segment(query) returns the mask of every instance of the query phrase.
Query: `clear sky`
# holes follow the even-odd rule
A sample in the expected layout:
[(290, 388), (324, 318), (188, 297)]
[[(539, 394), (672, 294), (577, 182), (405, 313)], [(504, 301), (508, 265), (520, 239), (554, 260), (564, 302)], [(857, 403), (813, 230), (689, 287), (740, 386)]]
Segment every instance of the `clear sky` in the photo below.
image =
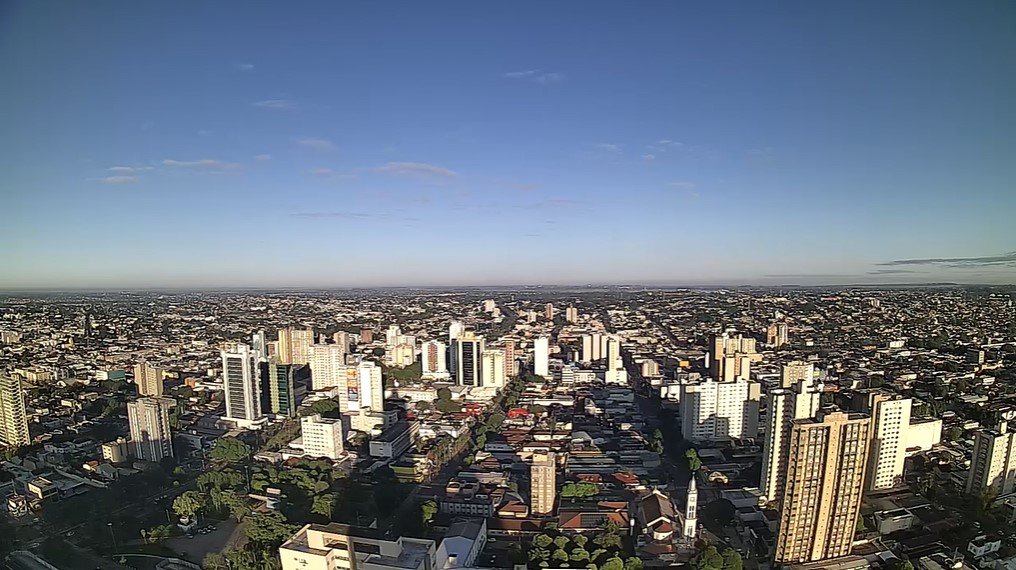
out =
[(778, 2), (469, 1), (454, 2), (3, 2), (0, 12), (0, 287), (311, 286), (627, 283), (699, 283), (1016, 282), (1016, 4), (1006, 1)]

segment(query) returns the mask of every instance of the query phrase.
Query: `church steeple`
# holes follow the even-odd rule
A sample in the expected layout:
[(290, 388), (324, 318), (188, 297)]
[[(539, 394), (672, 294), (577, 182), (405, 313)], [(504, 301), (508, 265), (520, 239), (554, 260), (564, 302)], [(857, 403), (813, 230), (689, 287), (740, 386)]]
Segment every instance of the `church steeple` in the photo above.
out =
[(685, 512), (683, 530), (683, 537), (690, 539), (697, 537), (697, 499), (698, 495), (697, 490), (696, 479), (693, 474), (690, 481), (685, 506)]

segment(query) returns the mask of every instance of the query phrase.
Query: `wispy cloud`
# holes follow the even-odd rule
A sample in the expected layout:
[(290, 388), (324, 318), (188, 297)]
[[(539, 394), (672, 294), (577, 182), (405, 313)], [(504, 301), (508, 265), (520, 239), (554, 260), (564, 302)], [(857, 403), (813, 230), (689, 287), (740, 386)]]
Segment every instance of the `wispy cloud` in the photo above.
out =
[(273, 157), (269, 154), (259, 154), (254, 157), (256, 161), (262, 162), (271, 161)]
[(128, 174), (141, 172), (153, 170), (153, 167), (149, 166), (115, 166), (107, 169), (109, 172), (119, 174)]
[(198, 169), (212, 171), (232, 171), (241, 169), (243, 167), (238, 163), (232, 163), (214, 159), (186, 160), (185, 161), (169, 159), (164, 159), (161, 164), (169, 167)]
[(623, 148), (621, 144), (607, 143), (598, 143), (593, 146), (599, 150), (615, 153), (619, 153), (623, 152)]
[(248, 63), (241, 63), (236, 65), (236, 68), (241, 71), (250, 71), (254, 69), (254, 64)]
[(288, 99), (269, 99), (267, 100), (262, 100), (251, 103), (251, 106), (264, 109), (283, 110), (288, 110), (297, 108), (297, 104), (293, 101)]
[(334, 173), (333, 169), (325, 168), (316, 168), (308, 171), (308, 174), (319, 176), (328, 176)]
[(662, 139), (647, 145), (646, 149), (653, 155), (659, 156), (668, 152), (682, 149), (685, 145), (679, 142), (667, 139)]
[(564, 209), (577, 208), (587, 205), (583, 201), (571, 199), (548, 199), (528, 204), (523, 207), (526, 209), (533, 210)]
[(688, 190), (693, 190), (697, 187), (694, 183), (685, 181), (680, 181), (676, 182), (672, 182), (668, 184), (668, 187), (677, 189)]
[(941, 266), (955, 268), (965, 268), (1006, 265), (1011, 266), (1016, 266), (1016, 252), (1010, 252), (1002, 255), (973, 257), (937, 258), (928, 258), (896, 260), (875, 264), (881, 266), (912, 266), (910, 265)]
[(112, 176), (108, 176), (101, 179), (103, 183), (116, 185), (131, 184), (136, 183), (140, 181), (140, 177), (131, 175), (116, 175)]
[(316, 219), (349, 219), (368, 218), (377, 216), (377, 214), (358, 212), (301, 212), (299, 213), (292, 214), (294, 217)]
[(909, 274), (921, 274), (927, 272), (921, 271), (901, 269), (876, 269), (867, 273), (870, 275), (886, 275)]
[(398, 176), (420, 176), (450, 178), (454, 178), (458, 177), (458, 173), (447, 168), (431, 164), (414, 162), (389, 162), (375, 169), (380, 172)]
[(645, 154), (640, 157), (645, 161), (648, 162), (654, 161), (656, 159), (656, 155), (651, 153), (649, 154)]
[(525, 69), (527, 70), (513, 71), (502, 74), (503, 78), (515, 80), (527, 80), (543, 84), (559, 82), (564, 79), (564, 75), (557, 72), (547, 72), (536, 69)]
[(306, 139), (302, 139), (297, 141), (300, 146), (306, 148), (321, 151), (332, 151), (336, 150), (336, 146), (331, 140), (316, 138), (308, 138)]

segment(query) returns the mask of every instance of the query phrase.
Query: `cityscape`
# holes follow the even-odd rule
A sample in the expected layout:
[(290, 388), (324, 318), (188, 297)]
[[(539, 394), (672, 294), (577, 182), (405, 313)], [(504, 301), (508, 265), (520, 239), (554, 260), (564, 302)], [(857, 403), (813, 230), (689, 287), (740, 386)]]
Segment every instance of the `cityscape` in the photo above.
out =
[(1007, 426), (1016, 416), (1016, 310), (1011, 287), (669, 289), (623, 287), (501, 290), (353, 290), (342, 292), (10, 294), (0, 303), (3, 374), (0, 391), (4, 552), (11, 568), (336, 569), (579, 568), (623, 570), (684, 565), (699, 569), (1001, 568), (1016, 560), (1016, 433)]
[(562, 0), (388, 2), (232, 0), (69, 1), (4, 0), (0, 7), (0, 408), (0, 570), (1016, 570), (1016, 2), (935, 0), (738, 2)]

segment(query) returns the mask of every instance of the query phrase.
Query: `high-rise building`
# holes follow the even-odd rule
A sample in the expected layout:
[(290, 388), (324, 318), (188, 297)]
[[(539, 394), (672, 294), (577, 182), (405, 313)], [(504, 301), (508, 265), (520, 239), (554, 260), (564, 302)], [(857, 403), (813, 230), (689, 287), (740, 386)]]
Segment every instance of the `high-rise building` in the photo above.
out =
[(421, 350), (421, 366), (422, 374), (427, 377), (443, 377), (448, 375), (447, 361), (447, 345), (439, 341), (434, 340), (423, 343)]
[(539, 376), (549, 377), (549, 338), (545, 336), (541, 336), (534, 340), (534, 361), (533, 373)]
[(526, 312), (526, 317), (527, 323), (531, 324), (536, 322), (538, 315), (536, 311), (531, 309)]
[(791, 431), (785, 490), (779, 512), (779, 528), (774, 560), (776, 564), (787, 565), (811, 562), (849, 555), (857, 523), (864, 484), (864, 477), (870, 439), (870, 419), (865, 415), (834, 411), (820, 414), (815, 418), (795, 420)]
[(682, 435), (691, 442), (721, 441), (735, 439), (756, 438), (758, 434), (760, 387), (758, 383), (742, 379), (731, 382), (716, 382), (710, 378), (700, 383), (682, 385), (680, 389), (680, 413), (682, 420)]
[(0, 375), (0, 443), (12, 447), (24, 446), (30, 444), (30, 440), (24, 395), (21, 376), (16, 373)]
[(339, 459), (343, 452), (343, 435), (341, 419), (322, 418), (320, 414), (314, 414), (301, 418), (301, 438), (305, 455), (316, 458), (323, 457), (334, 460)]
[(370, 327), (361, 327), (360, 332), (360, 342), (363, 344), (369, 344), (373, 343), (373, 329)]
[(143, 361), (134, 366), (134, 382), (139, 395), (142, 396), (162, 396), (164, 392), (163, 379), (163, 369), (151, 365)]
[(997, 495), (1008, 495), (1016, 489), (1016, 433), (1009, 431), (1008, 421), (1000, 421), (994, 429), (980, 429), (975, 434), (973, 452), (965, 490), (967, 494), (978, 496), (991, 492)]
[(912, 400), (908, 398), (899, 398), (883, 392), (872, 392), (869, 396), (866, 412), (871, 415), (871, 441), (869, 449), (869, 462), (866, 479), (868, 488), (874, 490), (891, 488), (902, 484), (907, 444), (907, 433), (910, 422)]
[(697, 501), (698, 497), (696, 480), (696, 476), (693, 474), (690, 480), (685, 506), (685, 511), (683, 519), (682, 537), (686, 539), (693, 539), (697, 537)]
[(544, 310), (544, 317), (548, 320), (553, 320), (555, 314), (554, 305), (551, 303), (546, 303)]
[(513, 378), (517, 375), (516, 362), (516, 344), (514, 340), (506, 340), (504, 345), (505, 359), (505, 372), (506, 380)]
[(350, 337), (350, 333), (343, 331), (338, 331), (332, 335), (333, 343), (337, 346), (339, 346), (344, 353), (348, 353), (351, 342)]
[(462, 336), (465, 331), (465, 326), (462, 322), (458, 321), (452, 321), (449, 325), (449, 343)]
[(341, 346), (333, 344), (315, 344), (310, 346), (310, 359), (312, 390), (319, 390), (342, 385), (345, 379), (345, 352)]
[(169, 423), (169, 411), (177, 404), (172, 398), (160, 397), (142, 397), (127, 404), (127, 408), (131, 441), (131, 447), (134, 457), (144, 461), (157, 462), (166, 457), (174, 457), (171, 431)]
[(345, 379), (339, 386), (339, 400), (341, 412), (357, 411), (363, 408), (370, 408), (375, 411), (382, 411), (384, 402), (384, 391), (382, 370), (380, 366), (372, 361), (363, 361), (356, 365), (348, 365), (344, 366), (342, 375)]
[(398, 342), (399, 337), (402, 335), (401, 328), (397, 325), (390, 325), (386, 332), (386, 343), (385, 343), (387, 347), (394, 347)]
[(390, 361), (392, 366), (401, 367), (410, 366), (415, 362), (416, 356), (415, 345), (407, 343), (400, 343), (390, 348), (389, 353)]
[(314, 343), (314, 332), (312, 328), (301, 329), (291, 328), (287, 328), (278, 330), (278, 356), (281, 363), (302, 365), (310, 363), (310, 348)]
[(781, 373), (781, 386), (784, 388), (790, 388), (802, 381), (809, 385), (815, 383), (815, 375), (814, 364), (801, 361), (792, 361), (782, 366)]
[(485, 349), (481, 355), (481, 363), (482, 367), (481, 374), (483, 387), (489, 387), (500, 388), (504, 386), (506, 382), (505, 363), (505, 354), (503, 349)]
[(221, 351), (226, 409), (225, 418), (235, 421), (241, 426), (248, 425), (262, 417), (260, 386), (256, 376), (256, 364), (249, 346), (241, 343), (228, 345)]
[(767, 328), (766, 335), (766, 343), (771, 346), (778, 348), (787, 343), (788, 339), (788, 326), (784, 323), (773, 323)]
[(756, 352), (756, 342), (754, 338), (741, 336), (743, 335), (731, 336), (725, 331), (722, 335), (712, 335), (710, 344), (711, 348), (709, 369), (712, 377), (722, 381), (731, 381), (738, 378), (750, 379), (750, 362), (760, 357)]
[(612, 335), (607, 339), (607, 370), (615, 370), (623, 368), (623, 363), (621, 355), (621, 345), (620, 338)]
[(579, 359), (582, 362), (590, 363), (595, 359), (592, 358), (593, 352), (593, 335), (585, 334), (581, 336), (581, 345)]
[(296, 406), (295, 383), (294, 379), (295, 365), (279, 363), (276, 357), (269, 361), (267, 375), (269, 387), (271, 413), (288, 417), (296, 415)]
[(458, 338), (453, 341), (453, 352), (455, 356), (455, 380), (458, 385), (469, 386), (482, 386), (481, 355), (485, 347), (484, 338), (470, 331), (466, 331)]
[[(814, 417), (820, 407), (823, 385), (816, 382), (814, 376), (811, 372), (804, 373), (792, 363), (783, 367), (784, 387), (771, 390), (767, 393), (767, 422), (763, 444), (763, 463), (760, 487), (763, 495), (770, 501), (777, 501), (783, 494), (790, 441), (790, 433), (795, 420)], [(792, 384), (787, 384), (789, 378), (793, 379)], [(809, 363), (808, 370), (813, 371)]]
[(553, 513), (556, 496), (556, 458), (554, 452), (548, 452), (544, 454), (534, 454), (532, 458), (531, 473), (531, 487), (530, 510), (535, 515), (545, 515)]
[(264, 330), (260, 330), (253, 334), (251, 345), (256, 360), (260, 361), (265, 360), (269, 357), (268, 352), (268, 343), (265, 331)]
[(571, 306), (566, 308), (566, 312), (565, 313), (566, 317), (566, 321), (573, 324), (578, 321), (578, 311), (576, 307)]

